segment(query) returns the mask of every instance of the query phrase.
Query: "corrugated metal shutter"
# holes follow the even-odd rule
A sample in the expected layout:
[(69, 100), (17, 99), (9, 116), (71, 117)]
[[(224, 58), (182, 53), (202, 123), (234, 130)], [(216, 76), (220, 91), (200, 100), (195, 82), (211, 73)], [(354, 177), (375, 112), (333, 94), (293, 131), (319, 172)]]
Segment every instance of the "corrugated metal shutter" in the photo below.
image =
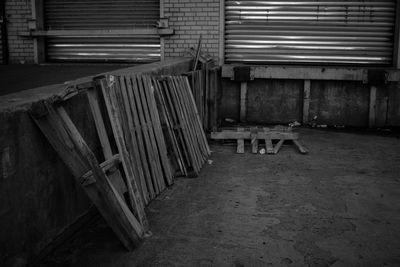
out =
[(396, 1), (392, 0), (372, 1), (373, 0), (339, 1), (316, 0), (312, 1), (286, 1), (282, 0), (270, 1), (257, 1), (244, 0), (240, 1), (226, 1), (225, 8), (225, 63), (242, 63), (265, 64), (277, 63), (326, 64), (354, 64), (387, 65), (392, 64)]
[[(154, 28), (159, 18), (159, 0), (144, 0), (142, 1), (134, 0), (46, 0), (44, 5), (46, 30), (103, 30), (143, 28)], [(103, 62), (107, 61), (114, 62), (138, 62), (142, 63), (160, 60), (160, 40), (159, 36), (155, 36), (143, 35), (144, 36), (124, 37), (115, 37), (99, 36), (83, 37), (75, 36), (47, 38), (46, 54), (49, 61), (64, 61)]]

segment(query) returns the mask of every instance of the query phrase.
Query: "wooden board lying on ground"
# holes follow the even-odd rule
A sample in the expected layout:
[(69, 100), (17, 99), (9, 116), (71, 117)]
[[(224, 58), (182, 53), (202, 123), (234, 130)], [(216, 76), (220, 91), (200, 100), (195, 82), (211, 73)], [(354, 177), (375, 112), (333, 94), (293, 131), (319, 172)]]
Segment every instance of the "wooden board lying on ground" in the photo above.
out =
[[(259, 140), (264, 140), (265, 144), (265, 149), (267, 154), (277, 154), (285, 141), (292, 141), (295, 146), (299, 149), (300, 153), (305, 154), (309, 152), (299, 141), (299, 134), (293, 131), (291, 127), (287, 127), (277, 126), (279, 127), (271, 128), (266, 127), (260, 128), (255, 127), (247, 128), (239, 127), (235, 129), (223, 129), (219, 131), (211, 132), (211, 139), (219, 140), (228, 139), (237, 139), (237, 153), (244, 153), (244, 140), (251, 140), (252, 150), (254, 154), (258, 153)], [(277, 144), (273, 147), (272, 140), (279, 140)]]
[[(78, 131), (67, 113), (63, 107), (54, 108), (52, 103), (41, 101), (33, 105), (30, 114), (45, 136), (69, 169), (75, 178), (82, 186), (86, 193), (123, 244), (128, 250), (132, 250), (140, 241), (144, 235), (144, 231), (141, 222), (146, 218), (137, 219), (112, 184), (109, 178), (105, 173), (105, 169), (109, 170), (118, 168), (119, 157), (114, 157), (104, 164), (99, 164), (96, 158)], [(143, 211), (136, 210), (135, 213), (140, 215)], [(130, 181), (125, 177), (127, 184)], [(139, 207), (134, 205), (134, 209)]]

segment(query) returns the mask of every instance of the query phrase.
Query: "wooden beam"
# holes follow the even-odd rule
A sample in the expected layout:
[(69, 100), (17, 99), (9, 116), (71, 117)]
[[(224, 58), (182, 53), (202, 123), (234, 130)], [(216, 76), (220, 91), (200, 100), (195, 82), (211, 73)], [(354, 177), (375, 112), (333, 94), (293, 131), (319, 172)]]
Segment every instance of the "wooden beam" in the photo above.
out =
[(246, 117), (247, 93), (247, 82), (241, 82), (240, 93), (240, 120), (241, 122), (245, 122), (246, 121)]
[(224, 35), (225, 37), (225, 0), (220, 0), (219, 11), (219, 19), (220, 17), (219, 24), (219, 64), (222, 66), (224, 64), (225, 44), (224, 39), (225, 41)]
[[(352, 81), (361, 81), (364, 83), (368, 82), (368, 68), (347, 68), (323, 67), (301, 66), (252, 66), (252, 72), (254, 72), (254, 78), (269, 79), (284, 79), (317, 80), (329, 80)], [(388, 73), (388, 82), (395, 82), (400, 81), (400, 70), (386, 69), (382, 68)], [(234, 75), (234, 70), (233, 72), (234, 65), (223, 65), (222, 70), (221, 77), (226, 78), (233, 79)]]
[[(239, 154), (243, 154), (245, 150), (244, 149), (244, 139), (242, 138), (237, 138), (237, 153)], [(244, 128), (238, 128), (237, 131), (238, 135), (239, 134), (243, 133)]]
[(371, 86), (370, 88), (370, 92), (369, 111), (369, 127), (371, 128), (375, 126), (376, 124), (376, 97), (377, 87), (375, 86)]
[(307, 124), (308, 122), (309, 115), (310, 97), (310, 92), (311, 86), (310, 88), (311, 83), (310, 80), (304, 80), (303, 97), (303, 116), (302, 120), (303, 124)]
[(137, 29), (124, 29), (102, 30), (38, 30), (30, 32), (28, 35), (34, 37), (41, 37), (64, 36), (80, 36), (84, 37), (91, 36), (111, 36), (116, 37), (138, 35), (161, 35), (159, 36), (174, 35), (174, 30), (170, 28), (159, 28), (161, 29), (153, 28), (139, 28)]
[[(243, 127), (238, 129), (242, 129), (243, 130), (233, 131), (235, 130), (229, 131), (215, 132), (211, 132), (211, 139), (245, 139), (250, 140), (251, 138), (251, 132), (249, 131), (244, 131)], [(272, 131), (268, 131), (266, 132), (258, 132), (257, 135), (257, 139), (274, 139), (274, 140), (278, 139), (293, 140), (298, 139), (298, 133), (294, 132), (286, 132)]]

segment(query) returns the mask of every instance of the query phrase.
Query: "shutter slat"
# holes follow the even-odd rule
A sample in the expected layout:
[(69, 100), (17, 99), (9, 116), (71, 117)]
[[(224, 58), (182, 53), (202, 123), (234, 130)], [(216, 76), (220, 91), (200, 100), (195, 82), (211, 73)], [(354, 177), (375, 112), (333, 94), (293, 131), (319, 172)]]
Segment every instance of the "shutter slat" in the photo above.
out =
[(357, 64), (376, 65), (392, 65), (393, 46), (396, 6), (396, 0), (373, 1), (369, 0), (349, 1), (329, 1), (325, 0), (305, 1), (256, 1), (243, 0), (239, 1), (225, 1), (225, 62), (230, 63), (254, 63), (258, 64), (279, 63)]

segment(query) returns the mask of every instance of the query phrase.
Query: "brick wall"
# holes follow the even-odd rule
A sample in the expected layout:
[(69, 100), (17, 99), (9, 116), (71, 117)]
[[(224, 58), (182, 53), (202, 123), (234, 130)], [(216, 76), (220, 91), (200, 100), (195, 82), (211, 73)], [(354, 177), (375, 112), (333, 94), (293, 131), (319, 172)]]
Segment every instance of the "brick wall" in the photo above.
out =
[(183, 56), (185, 49), (192, 47), (196, 47), (200, 34), (202, 34), (202, 50), (218, 59), (219, 39), (219, 0), (205, 0), (201, 1), (187, 0), (164, 0), (164, 15), (169, 18), (170, 26), (171, 28), (175, 29), (175, 35), (171, 36), (165, 38), (165, 57), (174, 57)]
[(31, 4), (30, 0), (5, 0), (6, 9), (6, 13), (8, 18), (7, 27), (8, 33), (9, 55), (9, 63), (34, 63), (33, 42), (31, 38), (19, 36), (21, 35), (19, 34), (28, 33), (28, 19), (31, 19), (32, 14), (31, 11)]

